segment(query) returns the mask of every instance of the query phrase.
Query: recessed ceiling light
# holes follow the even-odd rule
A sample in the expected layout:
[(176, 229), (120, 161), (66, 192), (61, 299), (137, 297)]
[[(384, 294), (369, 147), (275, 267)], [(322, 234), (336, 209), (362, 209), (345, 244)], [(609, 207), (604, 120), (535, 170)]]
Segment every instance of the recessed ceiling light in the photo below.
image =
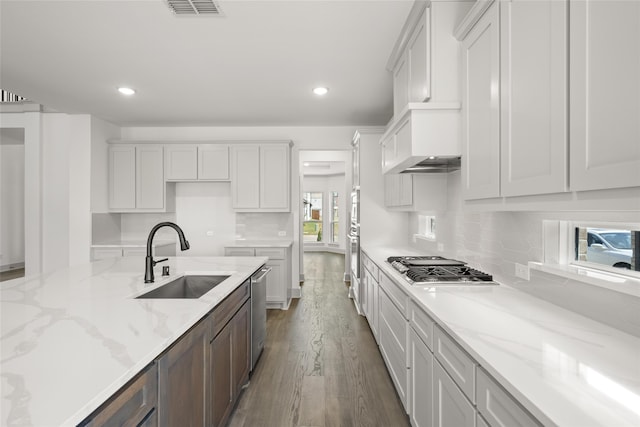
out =
[(323, 95), (327, 94), (329, 89), (325, 87), (317, 87), (313, 89), (313, 93), (317, 95)]
[(309, 167), (310, 165), (310, 163), (309, 162), (305, 162), (302, 164), (306, 167)]
[(137, 92), (134, 89), (126, 87), (119, 87), (118, 90), (121, 94), (131, 96), (129, 95), (133, 95)]

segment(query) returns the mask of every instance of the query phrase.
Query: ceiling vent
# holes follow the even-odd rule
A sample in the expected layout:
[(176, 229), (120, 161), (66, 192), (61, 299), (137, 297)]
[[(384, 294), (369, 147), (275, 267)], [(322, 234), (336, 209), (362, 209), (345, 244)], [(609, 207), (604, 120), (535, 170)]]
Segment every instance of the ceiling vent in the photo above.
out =
[(212, 0), (166, 0), (169, 7), (175, 15), (193, 15), (222, 16), (222, 12), (218, 3)]

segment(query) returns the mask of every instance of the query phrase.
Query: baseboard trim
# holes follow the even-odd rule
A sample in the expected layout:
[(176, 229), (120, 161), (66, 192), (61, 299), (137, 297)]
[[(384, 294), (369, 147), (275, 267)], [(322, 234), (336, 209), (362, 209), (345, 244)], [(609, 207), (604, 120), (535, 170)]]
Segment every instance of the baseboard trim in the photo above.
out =
[(14, 263), (2, 265), (0, 265), (0, 272), (3, 272), (18, 269), (26, 267), (24, 262), (17, 262), (19, 263)]

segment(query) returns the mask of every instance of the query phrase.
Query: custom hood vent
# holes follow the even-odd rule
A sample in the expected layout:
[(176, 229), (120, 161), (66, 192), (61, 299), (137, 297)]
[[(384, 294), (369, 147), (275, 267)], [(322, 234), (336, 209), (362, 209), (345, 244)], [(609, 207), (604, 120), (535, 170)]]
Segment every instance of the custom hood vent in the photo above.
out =
[(461, 156), (444, 156), (442, 157), (430, 157), (404, 169), (401, 173), (447, 173), (459, 170), (461, 166)]
[(196, 15), (219, 16), (223, 15), (218, 3), (212, 0), (166, 0), (167, 4), (174, 14), (182, 16), (187, 15)]

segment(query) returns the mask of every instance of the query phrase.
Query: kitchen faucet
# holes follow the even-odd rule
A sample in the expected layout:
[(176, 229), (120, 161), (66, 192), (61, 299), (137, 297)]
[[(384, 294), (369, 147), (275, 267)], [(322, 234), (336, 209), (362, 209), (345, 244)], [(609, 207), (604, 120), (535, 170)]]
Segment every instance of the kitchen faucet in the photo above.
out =
[(154, 261), (152, 255), (152, 244), (155, 234), (159, 228), (166, 226), (173, 228), (177, 233), (179, 238), (181, 250), (184, 251), (190, 248), (190, 246), (184, 235), (183, 231), (177, 224), (170, 222), (161, 222), (154, 226), (150, 231), (147, 242), (147, 250), (145, 262), (145, 276), (144, 283), (154, 283), (154, 276), (153, 267), (158, 263), (168, 260), (168, 258), (166, 258)]

